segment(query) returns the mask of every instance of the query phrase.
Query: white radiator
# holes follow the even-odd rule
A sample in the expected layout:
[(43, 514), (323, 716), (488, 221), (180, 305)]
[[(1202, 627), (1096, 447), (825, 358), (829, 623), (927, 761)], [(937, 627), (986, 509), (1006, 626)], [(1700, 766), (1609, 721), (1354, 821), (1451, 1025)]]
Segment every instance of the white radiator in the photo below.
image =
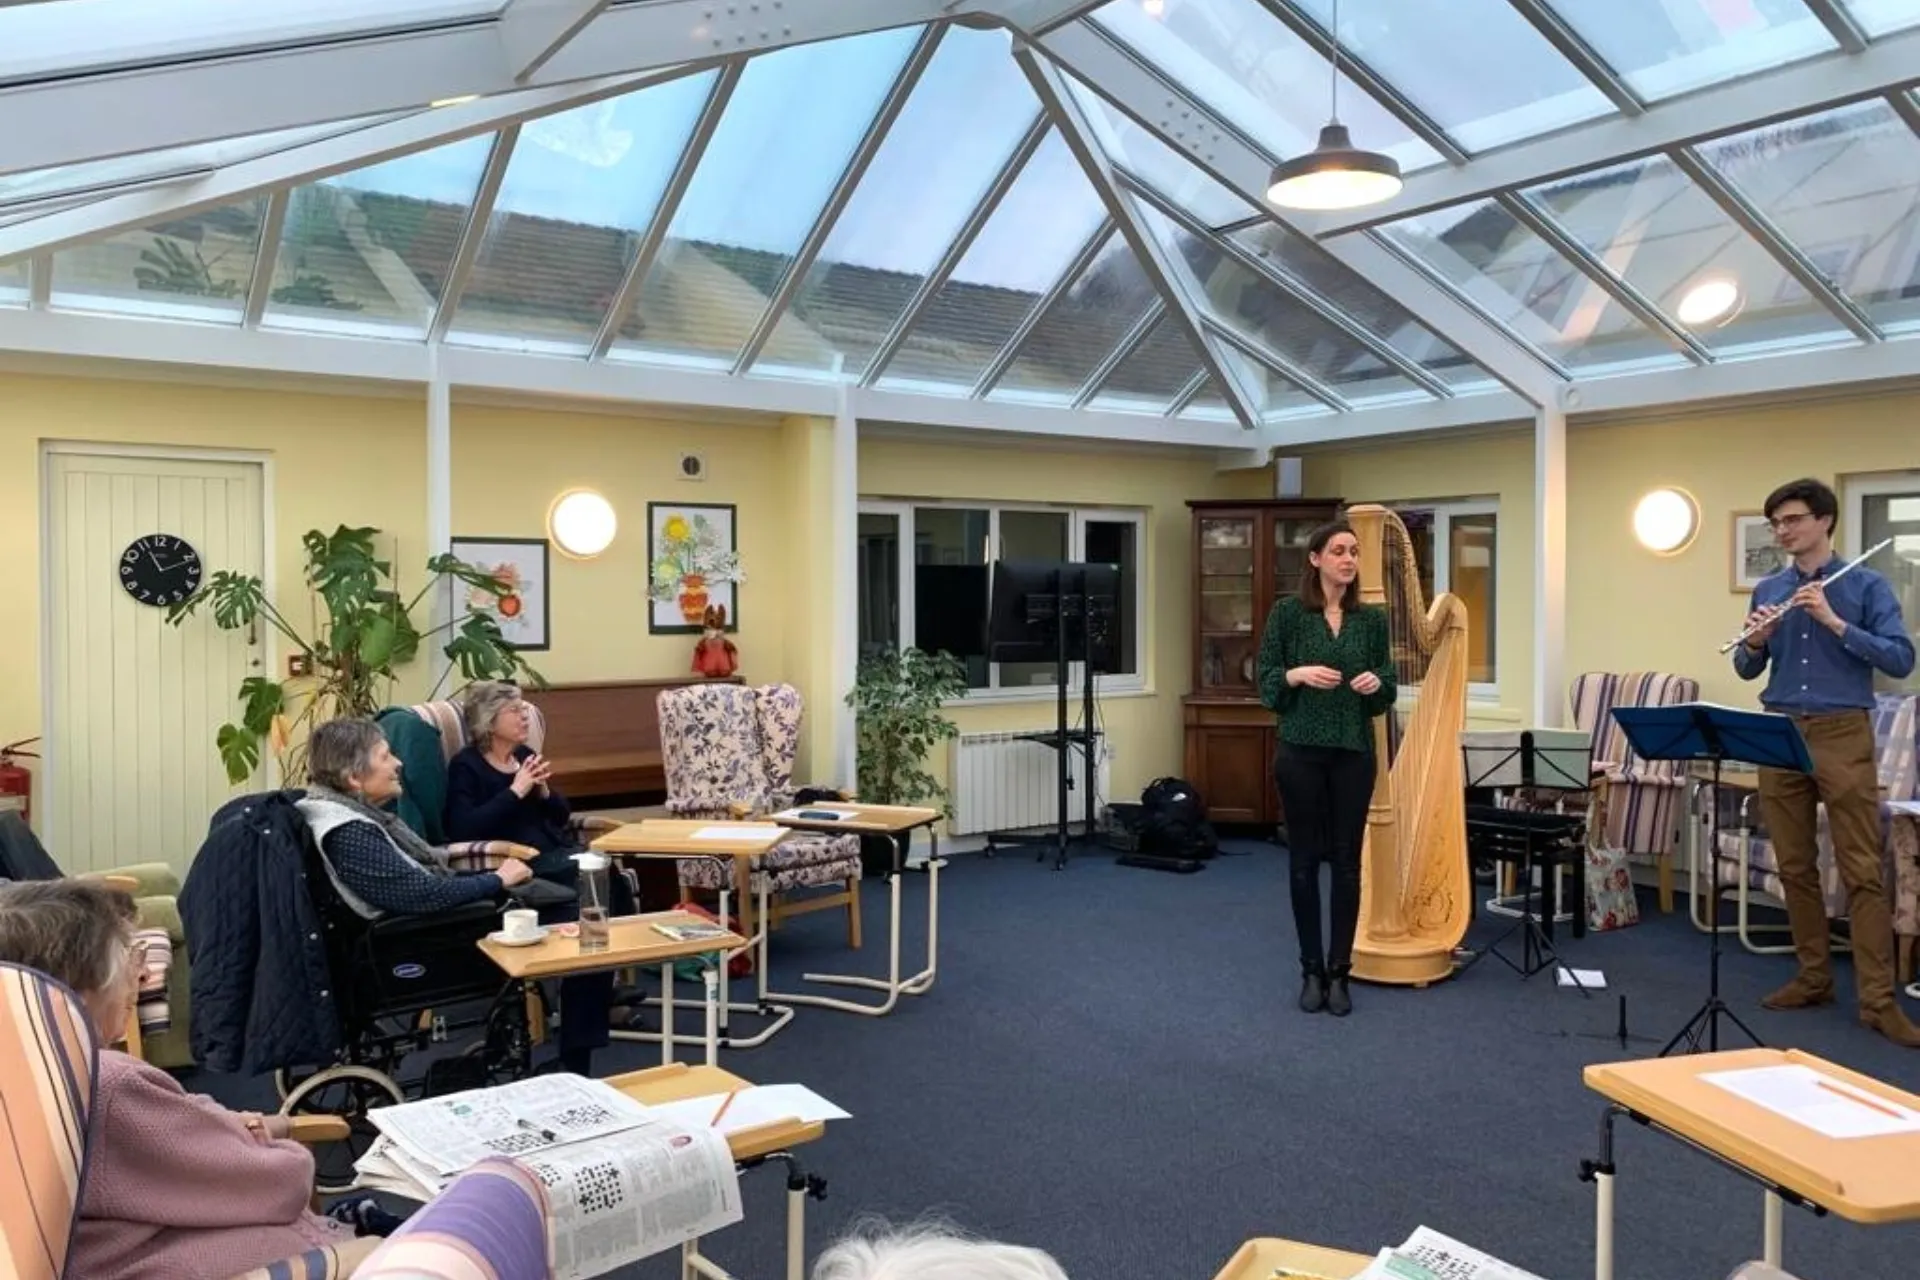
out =
[[(949, 829), (955, 836), (1053, 826), (1057, 820), (1057, 751), (1032, 739), (1029, 731), (962, 734), (949, 756), (955, 815)], [(1069, 754), (1068, 820), (1082, 820), (1085, 812), (1086, 763), (1083, 746), (1076, 742)], [(1110, 741), (1103, 736), (1095, 742), (1096, 822), (1110, 796), (1109, 780), (1112, 751)]]

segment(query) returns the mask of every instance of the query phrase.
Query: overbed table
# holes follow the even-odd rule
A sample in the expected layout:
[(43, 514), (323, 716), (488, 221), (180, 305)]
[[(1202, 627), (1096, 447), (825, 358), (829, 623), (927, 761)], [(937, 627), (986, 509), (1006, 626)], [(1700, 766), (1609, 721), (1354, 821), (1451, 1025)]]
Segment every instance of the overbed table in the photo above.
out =
[(1256, 1238), (1245, 1242), (1217, 1275), (1214, 1280), (1348, 1280), (1361, 1274), (1373, 1260), (1370, 1256), (1277, 1238)]

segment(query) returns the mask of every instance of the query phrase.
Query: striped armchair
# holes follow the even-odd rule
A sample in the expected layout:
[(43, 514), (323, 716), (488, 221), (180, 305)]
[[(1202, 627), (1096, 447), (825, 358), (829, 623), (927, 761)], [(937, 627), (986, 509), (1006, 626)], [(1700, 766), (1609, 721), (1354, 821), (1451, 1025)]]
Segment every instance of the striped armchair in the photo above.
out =
[(1658, 868), (1658, 901), (1663, 914), (1673, 908), (1673, 866), (1685, 801), (1687, 770), (1685, 762), (1643, 760), (1634, 753), (1612, 713), (1615, 707), (1676, 705), (1698, 700), (1700, 687), (1695, 679), (1671, 674), (1647, 672), (1612, 673), (1590, 672), (1577, 677), (1570, 688), (1575, 726), (1593, 735), (1593, 766), (1596, 776), (1596, 824), (1604, 847), (1624, 851), (1629, 859)]

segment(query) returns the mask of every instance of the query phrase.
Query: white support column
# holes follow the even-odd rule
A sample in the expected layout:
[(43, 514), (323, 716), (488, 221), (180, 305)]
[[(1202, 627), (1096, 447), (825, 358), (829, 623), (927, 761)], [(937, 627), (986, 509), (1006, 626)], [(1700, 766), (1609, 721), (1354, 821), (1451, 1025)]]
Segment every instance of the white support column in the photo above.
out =
[(834, 418), (829, 495), (833, 551), (831, 559), (831, 634), (832, 678), (827, 689), (832, 701), (835, 785), (852, 789), (857, 782), (855, 720), (847, 701), (854, 687), (858, 663), (858, 422), (852, 408), (851, 387), (841, 384)]
[[(442, 366), (440, 345), (429, 345), (426, 418), (426, 527), (428, 557), (441, 554), (450, 550), (452, 469), (451, 452), (451, 387)], [(435, 686), (445, 677), (450, 664), (443, 651), (447, 639), (437, 632), (430, 648), (430, 673)], [(450, 622), (448, 592), (437, 591), (430, 593), (428, 628), (436, 628)]]
[(1531, 724), (1541, 727), (1559, 727), (1564, 720), (1566, 695), (1566, 646), (1567, 496), (1566, 423), (1564, 411), (1555, 406), (1538, 409), (1535, 419), (1534, 572), (1533, 685)]

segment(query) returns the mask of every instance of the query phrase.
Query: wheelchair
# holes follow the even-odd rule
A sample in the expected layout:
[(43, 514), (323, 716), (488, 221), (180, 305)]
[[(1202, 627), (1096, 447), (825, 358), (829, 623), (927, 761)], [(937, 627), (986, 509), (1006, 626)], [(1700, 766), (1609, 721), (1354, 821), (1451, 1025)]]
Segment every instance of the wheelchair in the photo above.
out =
[[(547, 1025), (547, 1009), (540, 984), (509, 980), (476, 943), (497, 928), (501, 904), (487, 900), (427, 916), (392, 916), (369, 921), (353, 910), (335, 889), (315, 844), (304, 849), (340, 1025), (341, 1051), (334, 1063), (275, 1071), (283, 1115), (333, 1115), (349, 1122), (347, 1139), (314, 1146), (317, 1192), (334, 1195), (354, 1189), (356, 1163), (378, 1137), (368, 1113), (382, 1106), (503, 1082), (529, 1073), (532, 1049)], [(437, 1049), (421, 1072), (403, 1075), (404, 1061)]]

